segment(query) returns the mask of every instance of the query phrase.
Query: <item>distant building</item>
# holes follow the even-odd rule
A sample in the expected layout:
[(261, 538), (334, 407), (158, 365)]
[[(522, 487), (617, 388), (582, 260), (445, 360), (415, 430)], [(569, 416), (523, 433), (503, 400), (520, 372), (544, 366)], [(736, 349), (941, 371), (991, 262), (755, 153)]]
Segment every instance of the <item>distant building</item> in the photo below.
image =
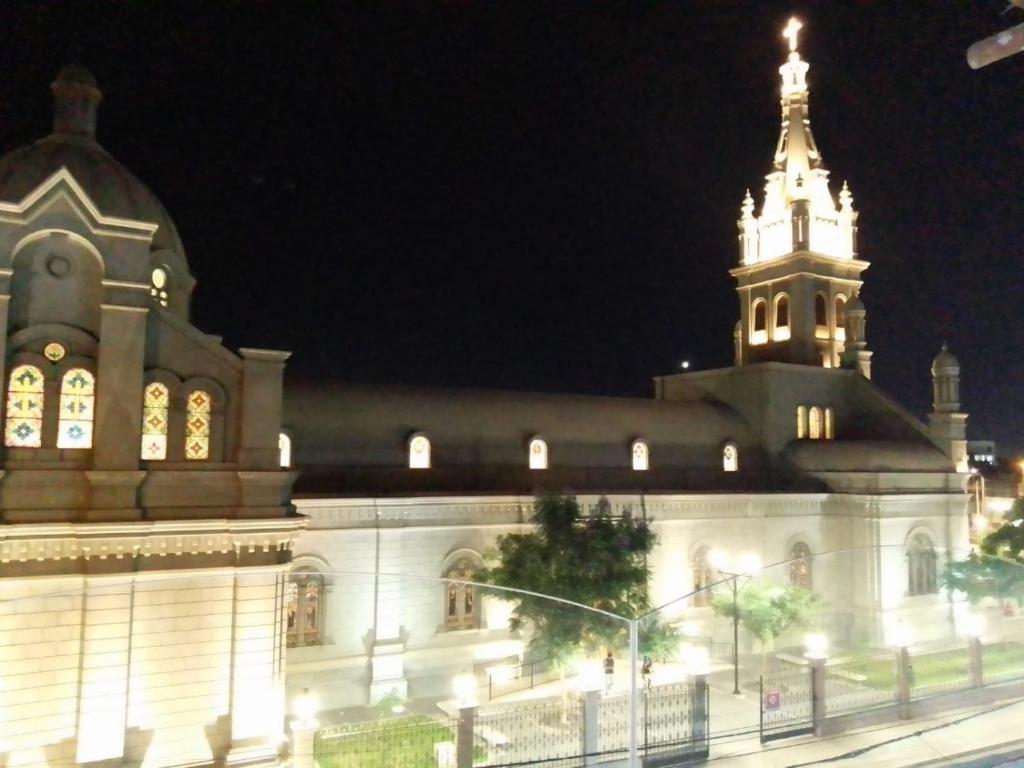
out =
[(967, 450), (969, 462), (973, 465), (986, 464), (991, 465), (995, 465), (997, 458), (996, 445), (994, 441), (986, 440), (973, 440), (967, 442)]
[[(805, 63), (794, 48), (781, 69), (782, 126), (760, 209), (748, 191), (740, 208), (737, 283), (740, 317), (734, 332), (735, 367), (656, 377), (653, 399), (349, 385), (286, 386), (285, 430), (291, 465), (300, 471), (294, 502), (310, 523), (297, 544), (288, 606), (289, 686), (316, 686), (326, 708), (373, 702), (386, 695), (444, 696), (453, 672), (509, 654), (508, 605), (478, 597), (471, 584), (438, 582), (443, 576), (469, 582), (498, 535), (526, 530), (536, 492), (575, 492), (586, 507), (606, 498), (613, 510), (651, 517), (660, 542), (650, 561), (654, 604), (677, 599), (719, 578), (708, 560), (713, 547), (756, 551), (765, 563), (791, 562), (787, 577), (825, 593), (835, 641), (886, 642), (899, 622), (922, 627), (926, 617), (946, 618), (950, 605), (938, 592), (937, 572), (947, 554), (967, 548), (965, 414), (959, 410), (959, 363), (943, 348), (933, 363), (934, 407), (926, 426), (872, 384), (861, 275), (868, 266), (857, 249), (857, 216), (847, 184), (834, 196), (810, 126)], [(727, 628), (714, 618), (705, 597), (696, 599), (685, 620), (693, 631), (727, 640)], [(859, 553), (854, 563), (811, 556), (851, 548)]]

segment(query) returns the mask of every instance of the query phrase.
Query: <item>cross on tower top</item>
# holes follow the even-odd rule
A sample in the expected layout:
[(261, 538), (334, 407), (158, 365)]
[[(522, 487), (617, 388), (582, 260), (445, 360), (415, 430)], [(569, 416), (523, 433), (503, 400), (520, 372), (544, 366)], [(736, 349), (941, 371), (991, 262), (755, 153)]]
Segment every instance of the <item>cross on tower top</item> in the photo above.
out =
[(783, 37), (787, 38), (789, 42), (789, 48), (791, 52), (796, 52), (798, 45), (798, 37), (799, 31), (803, 26), (801, 22), (794, 17), (791, 17), (786, 27), (783, 31)]

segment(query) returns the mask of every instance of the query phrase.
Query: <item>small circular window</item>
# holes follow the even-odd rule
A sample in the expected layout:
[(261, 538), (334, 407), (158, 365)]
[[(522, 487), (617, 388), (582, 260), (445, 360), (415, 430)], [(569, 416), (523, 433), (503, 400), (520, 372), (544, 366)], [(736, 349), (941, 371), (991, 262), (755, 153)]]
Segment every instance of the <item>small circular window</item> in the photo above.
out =
[(169, 280), (167, 270), (158, 267), (154, 269), (151, 274), (151, 286), (150, 293), (152, 298), (163, 307), (167, 307), (169, 298), (168, 288)]
[(57, 342), (52, 342), (45, 345), (43, 352), (44, 357), (51, 362), (57, 363), (64, 358), (66, 354), (66, 351), (63, 345)]

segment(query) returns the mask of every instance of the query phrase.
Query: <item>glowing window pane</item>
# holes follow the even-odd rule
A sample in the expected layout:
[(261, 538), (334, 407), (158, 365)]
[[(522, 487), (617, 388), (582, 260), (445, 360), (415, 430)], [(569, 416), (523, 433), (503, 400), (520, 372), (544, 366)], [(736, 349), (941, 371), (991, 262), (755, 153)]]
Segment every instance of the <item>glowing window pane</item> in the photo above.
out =
[(6, 406), (5, 445), (12, 447), (40, 447), (44, 398), (43, 390), (44, 380), (41, 371), (33, 365), (21, 365), (13, 369), (10, 375)]
[(209, 458), (211, 410), (211, 399), (209, 394), (202, 390), (194, 390), (187, 399), (186, 418), (185, 456), (187, 460), (205, 460)]
[(824, 437), (829, 440), (834, 439), (834, 432), (833, 413), (832, 408), (826, 408), (824, 412)]
[(807, 437), (807, 409), (803, 406), (799, 406), (797, 409), (797, 438), (802, 439)]
[(530, 469), (547, 469), (548, 465), (548, 454), (546, 442), (542, 439), (538, 438), (534, 438), (529, 445), (529, 465)]
[(286, 631), (287, 643), (289, 646), (294, 645), (297, 638), (298, 617), (299, 587), (295, 581), (289, 581), (287, 585), (285, 601), (286, 607)]
[(95, 381), (93, 375), (85, 369), (75, 368), (67, 371), (62, 379), (58, 428), (57, 448), (86, 449), (92, 447), (92, 439), (95, 393)]
[(290, 467), (291, 463), (291, 439), (286, 433), (279, 433), (279, 465), (284, 468)]
[(316, 644), (319, 639), (319, 608), (320, 582), (314, 578), (306, 582), (303, 608), (304, 644)]
[(167, 308), (169, 298), (168, 289), (168, 274), (163, 268), (155, 268), (151, 274), (151, 287), (150, 291), (152, 299), (162, 306)]
[(422, 469), (430, 468), (431, 464), (431, 458), (430, 456), (431, 448), (429, 439), (425, 436), (421, 435), (415, 435), (409, 442), (409, 468)]
[(733, 472), (738, 471), (738, 450), (736, 446), (732, 444), (728, 444), (723, 449), (723, 470), (727, 472)]
[(141, 458), (145, 460), (166, 460), (169, 404), (169, 392), (166, 386), (160, 383), (155, 382), (148, 385), (144, 391), (144, 402), (142, 424)]
[(822, 439), (822, 417), (821, 410), (816, 407), (809, 408), (809, 420), (808, 435), (810, 439)]
[(646, 442), (638, 440), (633, 443), (632, 452), (632, 469), (638, 471), (645, 471), (649, 469), (649, 448)]

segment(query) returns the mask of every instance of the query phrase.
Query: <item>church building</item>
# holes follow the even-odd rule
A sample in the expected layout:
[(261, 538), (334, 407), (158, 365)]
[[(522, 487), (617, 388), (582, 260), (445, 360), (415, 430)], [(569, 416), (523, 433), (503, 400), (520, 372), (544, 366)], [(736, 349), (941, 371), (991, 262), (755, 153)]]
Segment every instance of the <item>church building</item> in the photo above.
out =
[(54, 125), (51, 135), (0, 158), (0, 328), (0, 381), (4, 382), (3, 461), (0, 486), (0, 765), (10, 768), (84, 764), (141, 766), (250, 764), (276, 761), (284, 717), (284, 592), (292, 546), (304, 522), (289, 512), (291, 473), (278, 466), (284, 352), (243, 348), (237, 355), (190, 323), (190, 299), (195, 283), (173, 221), (152, 193), (97, 142), (95, 129), (101, 93), (89, 72), (74, 65), (61, 71), (53, 83)]
[[(476, 597), (469, 581), (500, 534), (528, 530), (534, 499), (541, 492), (574, 493), (585, 507), (606, 502), (618, 513), (642, 514), (652, 521), (659, 540), (650, 562), (654, 605), (676, 600), (718, 579), (708, 557), (714, 548), (755, 552), (763, 563), (788, 563), (788, 579), (824, 594), (836, 641), (884, 645), (900, 623), (947, 614), (951, 607), (939, 593), (937, 571), (947, 555), (967, 548), (965, 415), (959, 411), (959, 365), (946, 349), (934, 361), (935, 406), (927, 426), (874, 386), (861, 290), (868, 263), (857, 249), (858, 215), (847, 183), (834, 192), (809, 120), (808, 64), (798, 52), (798, 24), (790, 23), (788, 56), (781, 68), (781, 128), (760, 204), (748, 191), (740, 207), (736, 280), (739, 303), (734, 367), (656, 377), (651, 399), (339, 384), (286, 387), (282, 462), (299, 470), (293, 503), (309, 524), (296, 545), (287, 609), (289, 687), (315, 686), (325, 708), (371, 703), (391, 694), (403, 697), (444, 695), (451, 676), (479, 662), (506, 657), (518, 641), (507, 632), (508, 606)], [(684, 619), (699, 635), (724, 638), (731, 630), (714, 617), (706, 599), (696, 598)], [(841, 550), (857, 553), (843, 560), (819, 556)]]

